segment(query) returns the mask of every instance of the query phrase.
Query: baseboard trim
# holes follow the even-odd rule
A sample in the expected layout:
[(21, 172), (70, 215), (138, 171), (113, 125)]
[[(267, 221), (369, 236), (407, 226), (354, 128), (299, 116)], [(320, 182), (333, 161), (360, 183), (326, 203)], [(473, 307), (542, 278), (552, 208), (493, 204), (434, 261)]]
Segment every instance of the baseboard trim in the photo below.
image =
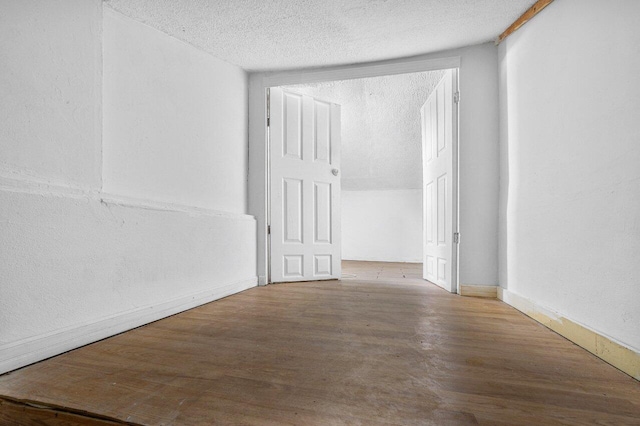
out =
[(37, 336), (0, 346), (0, 374), (8, 372), (51, 357), (161, 319), (257, 286), (257, 276), (223, 285), (201, 292), (171, 300), (160, 304), (143, 307), (128, 311), (100, 320), (67, 328), (43, 335)]
[(462, 296), (471, 297), (490, 298), (494, 299), (497, 298), (498, 286), (476, 285), (461, 284), (459, 287), (459, 294)]
[(612, 365), (640, 382), (640, 352), (629, 348), (601, 334), (562, 316), (551, 310), (543, 307), (522, 296), (502, 288), (498, 288), (497, 298), (506, 303), (545, 326)]
[(351, 258), (352, 259), (347, 258), (343, 258), (342, 261), (364, 262), (388, 263), (398, 263), (415, 264), (419, 264), (423, 262), (420, 260), (387, 260), (389, 259), (382, 260), (366, 258), (361, 258), (357, 259)]

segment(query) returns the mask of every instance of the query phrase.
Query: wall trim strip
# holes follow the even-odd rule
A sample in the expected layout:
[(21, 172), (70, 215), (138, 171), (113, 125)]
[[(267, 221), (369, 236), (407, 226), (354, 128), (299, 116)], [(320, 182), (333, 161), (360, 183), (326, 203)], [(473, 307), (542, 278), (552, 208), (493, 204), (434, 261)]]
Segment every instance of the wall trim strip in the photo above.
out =
[(215, 210), (175, 203), (137, 198), (104, 193), (100, 193), (100, 201), (105, 204), (149, 210), (162, 211), (181, 212), (199, 216), (212, 216), (240, 220), (246, 220), (255, 221), (255, 217), (251, 215)]
[(251, 288), (257, 286), (257, 276), (221, 285), (208, 290), (181, 297), (156, 305), (141, 307), (99, 320), (77, 325), (64, 329), (0, 346), (0, 374), (5, 373), (68, 351), (115, 335), (152, 322), (199, 306)]
[(210, 216), (234, 219), (256, 221), (255, 217), (249, 214), (222, 211), (170, 202), (131, 197), (107, 193), (94, 189), (75, 185), (70, 183), (54, 181), (35, 176), (29, 176), (17, 171), (11, 171), (0, 166), (0, 191), (2, 191), (58, 197), (79, 198), (87, 198), (99, 201), (104, 204), (158, 211), (177, 212), (187, 213), (196, 216)]
[(522, 296), (500, 287), (497, 290), (498, 299), (506, 303), (545, 326), (583, 348), (632, 377), (640, 382), (640, 351), (629, 348), (605, 336), (582, 325), (564, 317), (557, 313), (541, 306)]

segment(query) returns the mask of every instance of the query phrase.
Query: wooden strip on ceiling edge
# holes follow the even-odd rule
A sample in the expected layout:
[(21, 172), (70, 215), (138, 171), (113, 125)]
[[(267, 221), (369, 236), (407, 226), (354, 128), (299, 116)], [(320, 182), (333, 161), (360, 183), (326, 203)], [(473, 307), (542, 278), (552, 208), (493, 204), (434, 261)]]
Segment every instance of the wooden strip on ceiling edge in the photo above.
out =
[(506, 29), (503, 33), (499, 35), (495, 41), (496, 45), (500, 44), (504, 39), (517, 30), (541, 11), (548, 5), (554, 1), (552, 0), (539, 0), (522, 15)]

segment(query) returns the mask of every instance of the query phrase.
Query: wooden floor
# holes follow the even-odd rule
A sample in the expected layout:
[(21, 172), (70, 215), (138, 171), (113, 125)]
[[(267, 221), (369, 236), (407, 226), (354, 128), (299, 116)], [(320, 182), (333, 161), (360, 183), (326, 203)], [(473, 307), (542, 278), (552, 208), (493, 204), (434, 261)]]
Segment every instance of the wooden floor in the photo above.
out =
[(420, 265), (345, 262), (343, 281), (281, 284), (252, 289), (79, 349), (0, 377), (0, 424), (86, 425), (97, 424), (199, 425), (222, 424), (264, 424), (335, 425), (339, 424), (490, 425), (640, 425), (640, 383), (499, 301), (460, 297), (420, 280)]

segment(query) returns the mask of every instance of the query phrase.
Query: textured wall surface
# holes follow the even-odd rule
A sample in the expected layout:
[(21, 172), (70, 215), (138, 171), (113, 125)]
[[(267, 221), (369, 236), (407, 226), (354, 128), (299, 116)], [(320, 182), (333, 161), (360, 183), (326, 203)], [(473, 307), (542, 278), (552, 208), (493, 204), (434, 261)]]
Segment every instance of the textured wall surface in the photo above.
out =
[[(246, 77), (243, 70), (216, 60), (190, 46), (128, 18), (115, 19), (111, 10), (104, 22), (102, 0), (63, 1), (37, 0), (26, 2), (0, 1), (0, 112), (7, 117), (0, 129), (0, 373), (19, 367), (255, 285), (256, 253), (255, 218), (245, 215), (246, 191)], [(105, 155), (109, 196), (101, 191), (103, 151)], [(103, 78), (103, 47), (105, 58), (105, 109), (101, 98)], [(109, 41), (103, 44), (103, 25)], [(190, 106), (203, 110), (197, 116)]]
[(640, 28), (637, 24), (640, 2), (629, 0), (612, 2), (566, 0), (554, 2), (529, 23), (500, 45), (501, 157), (501, 196), (500, 285), (511, 292), (639, 351), (640, 345), (640, 293), (638, 287), (640, 272), (640, 123), (637, 116), (640, 109)]
[(0, 191), (0, 232), (2, 236), (0, 278), (0, 354), (2, 345), (94, 322), (142, 307), (150, 307), (173, 299), (255, 277), (255, 221), (249, 216), (221, 216), (132, 207), (105, 202), (86, 194), (65, 197), (49, 187), (48, 194), (16, 191)]
[(246, 209), (247, 191), (246, 174), (247, 164), (247, 78), (245, 72), (193, 47), (105, 7), (104, 51), (104, 192), (140, 198), (146, 198), (230, 212), (244, 213)]
[(387, 190), (343, 191), (341, 199), (342, 203), (342, 258), (350, 260), (384, 261), (391, 262), (422, 262), (422, 189), (406, 189), (404, 190)]
[(366, 190), (422, 188), (421, 125), (420, 109), (443, 74), (442, 70), (432, 72), (416, 73), (361, 79), (288, 86), (289, 90), (337, 103), (342, 106), (342, 190)]
[(101, 89), (102, 69), (101, 40), (102, 26), (100, 1), (69, 0), (64, 2), (7, 0), (0, 2), (0, 115), (2, 122), (0, 126), (0, 172), (26, 176), (48, 182), (65, 182), (92, 188), (100, 188)]
[(125, 14), (199, 47), (219, 58), (252, 71), (350, 64), (416, 55), (487, 42), (494, 39), (531, 5), (535, 0), (458, 0), (436, 1), (414, 0), (395, 1), (369, 0), (300, 0), (296, 1), (282, 0), (263, 1), (259, 0), (192, 0), (170, 1), (144, 0), (107, 0), (109, 5)]

